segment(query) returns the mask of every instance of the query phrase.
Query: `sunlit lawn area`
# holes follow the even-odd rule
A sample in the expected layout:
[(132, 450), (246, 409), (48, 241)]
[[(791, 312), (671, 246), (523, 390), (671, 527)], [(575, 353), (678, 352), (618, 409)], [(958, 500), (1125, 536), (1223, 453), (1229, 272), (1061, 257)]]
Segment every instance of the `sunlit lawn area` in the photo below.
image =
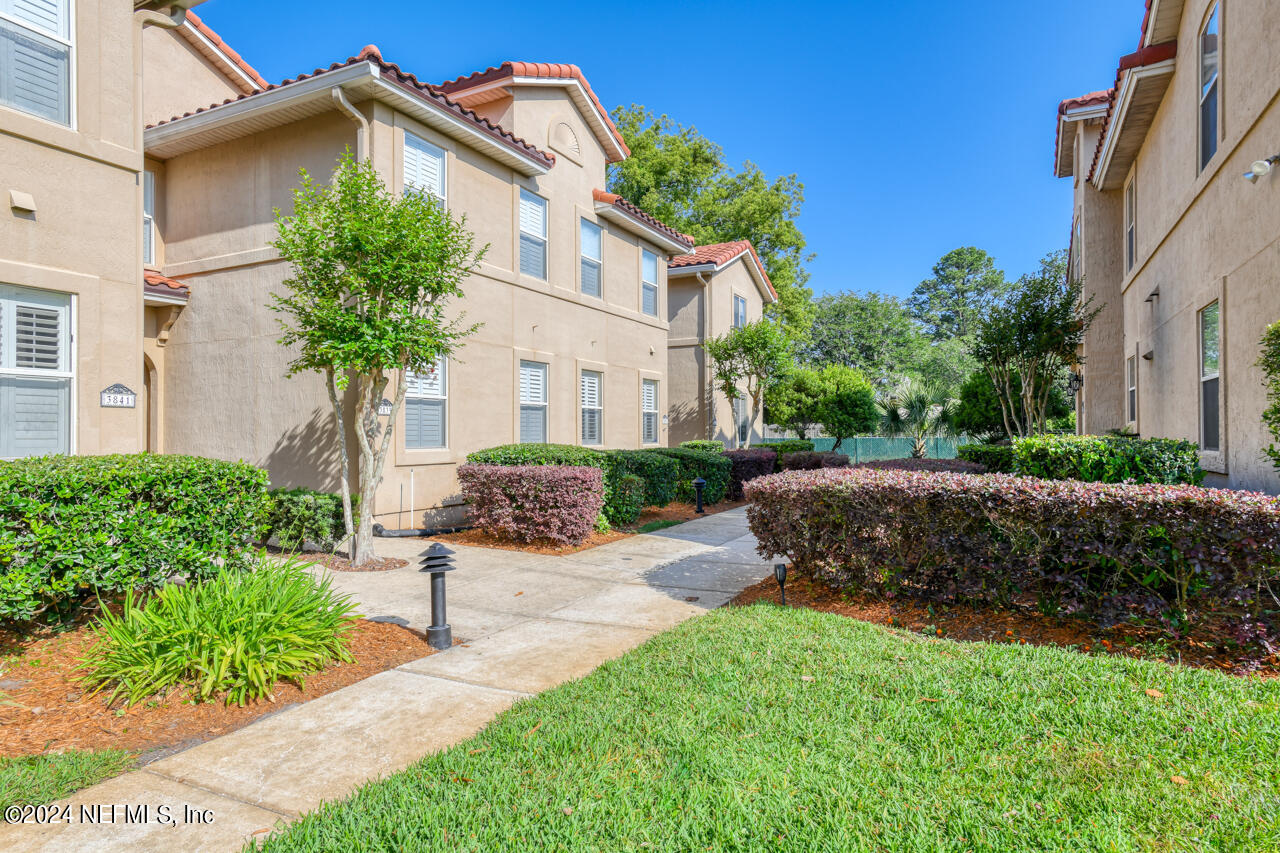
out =
[(124, 772), (134, 763), (134, 755), (122, 750), (87, 750), (4, 758), (0, 756), (0, 809), (17, 804), (40, 804), (59, 799), (75, 791)]
[(832, 615), (761, 605), (716, 611), (666, 633), (585, 678), (521, 703), (473, 738), (304, 818), (264, 843), (267, 850), (872, 850), (1280, 850), (1280, 686), (1130, 659), (1090, 657), (1055, 648), (957, 643), (901, 633)]

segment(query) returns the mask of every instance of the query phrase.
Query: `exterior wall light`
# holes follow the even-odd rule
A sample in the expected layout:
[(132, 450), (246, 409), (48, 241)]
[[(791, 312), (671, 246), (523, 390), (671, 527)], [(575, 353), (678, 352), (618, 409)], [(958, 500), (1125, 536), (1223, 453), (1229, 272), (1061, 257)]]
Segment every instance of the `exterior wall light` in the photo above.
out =
[(1260, 178), (1267, 176), (1272, 172), (1275, 166), (1280, 165), (1280, 153), (1269, 158), (1256, 161), (1251, 165), (1251, 170), (1243, 175), (1252, 184), (1256, 184)]
[(1069, 377), (1067, 384), (1067, 391), (1070, 396), (1074, 396), (1083, 388), (1084, 380), (1082, 373), (1078, 373), (1072, 372)]

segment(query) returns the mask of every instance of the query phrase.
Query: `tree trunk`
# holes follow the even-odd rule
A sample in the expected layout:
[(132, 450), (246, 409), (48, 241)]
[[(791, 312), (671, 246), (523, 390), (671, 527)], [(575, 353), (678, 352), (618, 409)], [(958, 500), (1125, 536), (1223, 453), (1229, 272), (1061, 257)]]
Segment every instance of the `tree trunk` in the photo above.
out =
[(326, 388), (333, 412), (335, 426), (338, 434), (342, 507), (344, 524), (344, 542), (350, 546), (354, 533), (349, 474), (350, 468), (349, 451), (345, 429), (345, 419), (341, 402), (337, 394), (336, 377), (333, 367), (328, 367), (325, 372)]

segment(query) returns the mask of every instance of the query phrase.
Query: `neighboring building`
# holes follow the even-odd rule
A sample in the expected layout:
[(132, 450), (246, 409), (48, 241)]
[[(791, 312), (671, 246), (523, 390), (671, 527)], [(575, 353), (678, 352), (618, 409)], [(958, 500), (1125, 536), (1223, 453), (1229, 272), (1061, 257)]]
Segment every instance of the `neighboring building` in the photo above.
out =
[[(291, 270), (271, 247), (274, 208), (289, 210), (300, 167), (324, 180), (346, 148), (370, 160), (393, 190), (431, 193), (466, 221), (488, 253), (452, 309), (482, 327), (430, 375), (411, 377), (374, 514), (390, 526), (420, 526), (425, 508), (431, 521), (453, 518), (460, 503), (454, 470), (471, 450), (511, 442), (560, 442), (612, 449), (666, 445), (666, 259), (693, 248), (689, 239), (604, 190), (607, 166), (630, 153), (590, 86), (576, 66), (511, 63), (439, 85), (424, 84), (368, 47), (350, 59), (279, 84), (213, 96), (212, 105), (154, 122), (145, 132), (147, 163), (153, 177), (156, 262), (163, 279), (192, 292), (188, 304), (169, 321), (158, 383), (164, 391), (161, 445), (166, 452), (245, 459), (268, 469), (274, 484), (337, 489), (335, 441), (328, 398), (318, 374), (285, 378), (290, 353), (279, 345), (278, 317), (267, 305)], [(157, 43), (157, 53), (146, 57), (148, 75), (176, 65), (174, 43)]]
[(670, 259), (668, 271), (668, 310), (670, 334), (667, 344), (669, 381), (670, 441), (673, 446), (687, 440), (708, 439), (723, 441), (727, 447), (741, 446), (749, 435), (753, 444), (763, 436), (761, 419), (751, 422), (750, 401), (742, 397), (732, 402), (716, 387), (703, 342), (762, 318), (764, 307), (778, 298), (760, 259), (748, 240), (696, 247), (692, 253)]
[[(159, 298), (167, 308), (185, 298), (183, 289), (163, 288), (156, 296), (143, 280), (144, 230), (140, 227), (147, 187), (143, 174), (143, 113), (137, 68), (143, 41), (173, 37), (172, 27), (184, 28), (184, 8), (200, 1), (75, 3), (69, 0), (31, 0), (0, 4), (0, 195), (7, 204), (0, 219), (0, 458), (60, 453), (94, 454), (137, 451), (147, 448), (147, 373), (144, 367), (144, 340), (153, 342), (160, 331), (150, 305)], [(208, 61), (226, 61), (215, 45)]]
[(1077, 398), (1080, 430), (1091, 433), (1127, 427), (1143, 435), (1186, 438), (1198, 442), (1209, 484), (1280, 492), (1280, 477), (1260, 450), (1271, 441), (1260, 420), (1267, 399), (1256, 363), (1262, 331), (1280, 316), (1280, 174), (1251, 175), (1252, 164), (1280, 153), (1280, 21), (1270, 0), (1148, 0), (1139, 50), (1121, 59), (1114, 89), (1061, 103), (1057, 131), (1056, 175), (1075, 180), (1070, 267), (1104, 308), (1083, 345), (1083, 387)]

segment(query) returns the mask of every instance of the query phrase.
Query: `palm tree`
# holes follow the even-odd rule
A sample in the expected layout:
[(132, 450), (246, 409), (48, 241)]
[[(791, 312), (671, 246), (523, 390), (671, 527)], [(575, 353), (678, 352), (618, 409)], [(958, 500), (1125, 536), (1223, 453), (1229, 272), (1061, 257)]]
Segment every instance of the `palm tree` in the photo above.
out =
[(881, 397), (877, 404), (880, 414), (880, 432), (889, 437), (910, 436), (913, 440), (912, 458), (924, 458), (927, 454), (926, 438), (950, 432), (955, 413), (956, 402), (951, 396), (949, 389), (939, 384), (907, 380), (895, 390)]

